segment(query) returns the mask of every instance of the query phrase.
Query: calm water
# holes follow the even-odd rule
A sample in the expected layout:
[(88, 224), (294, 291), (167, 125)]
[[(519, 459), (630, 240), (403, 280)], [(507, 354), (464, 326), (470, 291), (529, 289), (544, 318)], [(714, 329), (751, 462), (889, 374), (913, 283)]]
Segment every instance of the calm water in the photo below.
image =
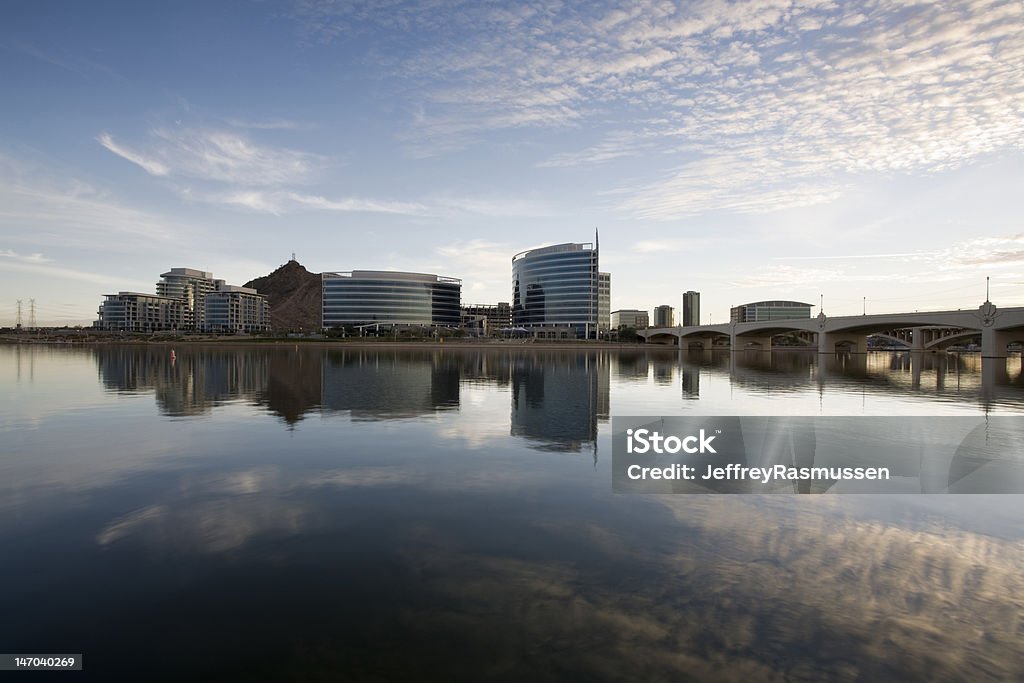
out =
[(324, 350), (282, 346), (245, 349), (178, 347), (176, 362), (163, 347), (0, 347), (0, 652), (84, 652), (85, 672), (54, 674), (58, 680), (394, 680), (997, 681), (1024, 679), (1024, 500), (1016, 496), (615, 496), (610, 492), (610, 415), (935, 415), (1024, 414), (1024, 381), (1019, 358), (983, 367), (977, 356), (891, 354), (826, 359), (805, 353), (622, 352)]

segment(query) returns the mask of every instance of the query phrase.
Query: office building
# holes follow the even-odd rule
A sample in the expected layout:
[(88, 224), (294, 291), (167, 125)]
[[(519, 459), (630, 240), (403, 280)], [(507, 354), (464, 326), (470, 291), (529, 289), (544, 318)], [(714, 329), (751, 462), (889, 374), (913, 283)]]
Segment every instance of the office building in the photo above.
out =
[(681, 326), (696, 326), (701, 324), (700, 309), (700, 293), (692, 290), (683, 293), (682, 317)]
[(94, 328), (115, 331), (145, 333), (185, 329), (185, 306), (183, 301), (175, 298), (144, 293), (129, 292), (106, 295), (98, 310), (98, 319), (94, 323)]
[(270, 327), (270, 310), (265, 296), (261, 295), (254, 289), (223, 284), (219, 280), (218, 289), (205, 295), (204, 300), (203, 331), (222, 334), (254, 333), (268, 331)]
[(647, 311), (635, 309), (621, 309), (611, 313), (611, 323), (612, 329), (632, 328), (635, 329), (646, 329), (649, 325), (649, 316)]
[(654, 309), (653, 321), (653, 327), (657, 328), (670, 327), (674, 326), (674, 308), (668, 305), (660, 305)]
[(353, 271), (349, 272), (327, 272), (322, 274), (322, 324), (324, 328), (383, 326), (392, 327), (399, 326), (458, 327), (462, 321), (461, 300), (461, 280), (437, 275), (391, 271)]
[(595, 243), (567, 243), (521, 252), (512, 258), (513, 291), (512, 314), (514, 327), (523, 327), (538, 337), (588, 339), (597, 336), (599, 293), (599, 254)]
[(611, 273), (599, 272), (598, 281), (598, 329), (600, 334), (607, 334), (611, 327), (610, 305), (611, 295)]
[(778, 320), (803, 319), (810, 318), (810, 311), (812, 304), (790, 301), (763, 301), (745, 304), (731, 308), (730, 319), (732, 323), (755, 322)]

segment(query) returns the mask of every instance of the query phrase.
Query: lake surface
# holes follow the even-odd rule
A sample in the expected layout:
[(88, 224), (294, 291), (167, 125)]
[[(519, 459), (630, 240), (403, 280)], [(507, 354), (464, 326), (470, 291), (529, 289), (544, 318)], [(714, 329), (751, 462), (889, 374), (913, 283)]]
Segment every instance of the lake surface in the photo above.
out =
[(805, 352), (541, 351), (516, 346), (484, 351), (308, 348), (287, 344), (270, 347), (178, 347), (174, 361), (162, 346), (0, 346), (0, 652), (84, 654), (84, 672), (52, 674), (58, 680), (337, 680), (1024, 681), (1024, 496), (613, 495), (610, 470), (610, 415), (1024, 415), (1024, 384), (1019, 357), (991, 364), (971, 355), (884, 353), (828, 358)]

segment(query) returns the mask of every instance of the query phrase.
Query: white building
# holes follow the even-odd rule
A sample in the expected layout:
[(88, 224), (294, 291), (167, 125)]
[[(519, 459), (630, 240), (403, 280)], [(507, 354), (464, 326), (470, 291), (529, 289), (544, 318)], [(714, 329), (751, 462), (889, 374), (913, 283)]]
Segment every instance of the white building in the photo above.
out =
[(184, 328), (184, 303), (179, 299), (152, 294), (122, 291), (116, 294), (106, 295), (98, 310), (98, 319), (94, 324), (95, 328), (115, 331), (136, 332), (147, 332), (179, 330)]
[(100, 307), (94, 327), (113, 331), (144, 332), (166, 331), (231, 333), (268, 331), (270, 327), (269, 307), (265, 297), (253, 289), (228, 285), (222, 280), (215, 280), (212, 273), (189, 268), (174, 268), (162, 275), (156, 286), (156, 294), (125, 292), (107, 295)]
[(261, 295), (254, 289), (242, 287), (220, 284), (217, 290), (204, 296), (203, 331), (221, 334), (231, 334), (264, 332), (270, 330), (270, 310), (265, 296)]
[(181, 300), (184, 304), (185, 328), (192, 330), (203, 330), (203, 320), (204, 312), (203, 299), (206, 294), (216, 291), (223, 282), (215, 280), (212, 273), (189, 268), (173, 268), (167, 272), (160, 275), (161, 279), (156, 285), (156, 291), (158, 295)]
[(630, 309), (621, 309), (611, 313), (611, 325), (613, 329), (619, 329), (626, 327), (637, 329), (646, 329), (649, 325), (649, 315), (646, 310)]

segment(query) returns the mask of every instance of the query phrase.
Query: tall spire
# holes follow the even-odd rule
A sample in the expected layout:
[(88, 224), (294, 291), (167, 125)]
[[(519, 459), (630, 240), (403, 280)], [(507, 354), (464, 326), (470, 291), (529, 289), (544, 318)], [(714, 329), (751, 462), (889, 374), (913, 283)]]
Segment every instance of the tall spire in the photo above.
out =
[(596, 250), (599, 254), (599, 234), (598, 229), (599, 228), (595, 227), (595, 252)]

